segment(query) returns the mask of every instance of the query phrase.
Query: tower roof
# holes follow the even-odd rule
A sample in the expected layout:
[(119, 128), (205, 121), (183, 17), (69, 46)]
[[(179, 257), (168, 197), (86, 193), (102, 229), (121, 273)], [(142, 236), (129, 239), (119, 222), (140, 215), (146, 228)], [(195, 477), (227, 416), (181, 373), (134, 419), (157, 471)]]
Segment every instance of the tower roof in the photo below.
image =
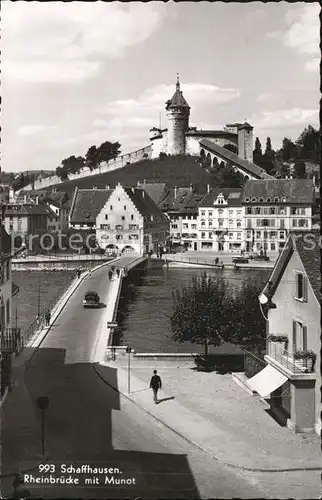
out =
[(176, 90), (174, 94), (170, 100), (166, 101), (166, 110), (168, 110), (172, 108), (180, 107), (181, 108), (186, 108), (190, 109), (190, 107), (185, 99), (181, 90), (180, 91), (180, 86), (179, 75), (177, 75)]

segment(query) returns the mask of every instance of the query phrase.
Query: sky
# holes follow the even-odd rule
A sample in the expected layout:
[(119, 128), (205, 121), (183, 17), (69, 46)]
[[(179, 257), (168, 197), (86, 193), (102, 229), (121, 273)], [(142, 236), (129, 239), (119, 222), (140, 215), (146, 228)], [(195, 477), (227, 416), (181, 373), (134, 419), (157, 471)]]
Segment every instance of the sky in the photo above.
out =
[(84, 156), (89, 147), (107, 141), (120, 141), (122, 153), (128, 153), (149, 144), (149, 129), (156, 126), (166, 127), (165, 101), (171, 98), (175, 90), (176, 74), (180, 75), (181, 89), (190, 106), (190, 125), (205, 129), (222, 129), (226, 124), (246, 120), (254, 126), (254, 138), (259, 136), (264, 150), (267, 135), (271, 138), (273, 148), (279, 148), (284, 137), (295, 140), (307, 124), (318, 127), (319, 91), (319, 3), (273, 3), (172, 2), (111, 2), (12, 2), (4, 0), (2, 6), (2, 141), (1, 166), (3, 171), (55, 170), (68, 155)]

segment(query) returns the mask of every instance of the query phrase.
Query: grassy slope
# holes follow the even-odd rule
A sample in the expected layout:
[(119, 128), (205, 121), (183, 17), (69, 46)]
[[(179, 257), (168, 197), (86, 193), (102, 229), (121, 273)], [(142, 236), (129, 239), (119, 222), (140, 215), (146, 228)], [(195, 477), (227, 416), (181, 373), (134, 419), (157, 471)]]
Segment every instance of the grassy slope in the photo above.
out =
[(136, 185), (138, 181), (142, 182), (166, 182), (169, 187), (175, 185), (184, 187), (192, 184), (199, 190), (205, 192), (207, 184), (213, 185), (213, 177), (203, 169), (199, 165), (197, 157), (180, 155), (161, 159), (147, 160), (134, 163), (118, 170), (62, 183), (57, 185), (57, 190), (69, 192), (74, 190), (75, 187), (82, 188), (91, 188), (94, 186), (98, 188), (103, 188), (107, 185), (113, 187), (119, 182), (123, 185)]

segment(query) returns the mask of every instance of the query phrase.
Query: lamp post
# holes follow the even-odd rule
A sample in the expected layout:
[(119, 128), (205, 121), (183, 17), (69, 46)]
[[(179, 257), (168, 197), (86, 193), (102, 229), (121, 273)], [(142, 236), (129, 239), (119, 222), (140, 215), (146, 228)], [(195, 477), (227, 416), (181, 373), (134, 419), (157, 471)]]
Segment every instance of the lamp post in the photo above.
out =
[(40, 305), (41, 307), (40, 298), (40, 272), (39, 270), (38, 281), (38, 317), (40, 320)]
[(130, 363), (131, 351), (131, 347), (129, 346), (127, 346), (126, 351), (128, 354), (128, 394), (130, 394)]

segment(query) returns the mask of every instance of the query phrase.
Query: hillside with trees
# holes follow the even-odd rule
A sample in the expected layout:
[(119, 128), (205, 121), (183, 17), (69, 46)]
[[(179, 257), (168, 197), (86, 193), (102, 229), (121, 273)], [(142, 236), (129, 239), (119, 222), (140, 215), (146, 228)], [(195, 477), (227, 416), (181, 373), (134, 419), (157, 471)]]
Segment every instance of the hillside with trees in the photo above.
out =
[[(284, 178), (292, 173), (293, 177), (300, 178), (311, 177), (317, 171), (320, 163), (321, 145), (320, 132), (309, 124), (302, 132), (295, 142), (285, 136), (282, 142), (281, 148), (275, 151), (272, 148), (270, 137), (267, 136), (265, 150), (263, 153), (261, 142), (257, 136), (255, 140), (255, 145), (253, 153), (253, 159), (254, 163), (261, 167), (270, 174), (280, 178)], [(290, 173), (290, 163), (294, 163), (294, 169)]]
[(169, 186), (188, 186), (192, 184), (198, 191), (205, 192), (207, 184), (211, 186), (230, 187), (237, 187), (235, 184), (240, 182), (239, 173), (238, 177), (231, 167), (221, 168), (207, 171), (202, 165), (200, 157), (187, 155), (179, 155), (173, 156), (162, 155), (158, 159), (145, 159), (129, 165), (117, 170), (61, 183), (55, 186), (57, 190), (68, 191), (73, 191), (76, 186), (79, 188), (88, 189), (95, 187), (100, 188), (104, 188), (108, 185), (112, 187), (119, 182), (123, 185), (135, 185), (139, 182), (165, 182)]

